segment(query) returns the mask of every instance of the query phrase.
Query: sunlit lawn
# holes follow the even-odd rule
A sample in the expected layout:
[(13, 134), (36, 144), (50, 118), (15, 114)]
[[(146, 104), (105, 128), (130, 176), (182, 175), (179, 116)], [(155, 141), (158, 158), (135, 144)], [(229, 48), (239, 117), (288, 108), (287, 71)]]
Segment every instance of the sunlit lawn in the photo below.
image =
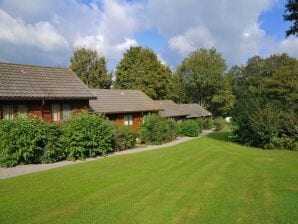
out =
[(267, 151), (247, 147), (226, 141), (229, 133), (215, 133), (210, 136), (201, 138), (172, 147), (153, 151), (115, 157), (109, 157), (101, 160), (83, 163), (65, 167), (4, 180), (0, 180), (0, 223), (139, 223), (245, 223), (298, 223), (298, 153), (287, 151)]

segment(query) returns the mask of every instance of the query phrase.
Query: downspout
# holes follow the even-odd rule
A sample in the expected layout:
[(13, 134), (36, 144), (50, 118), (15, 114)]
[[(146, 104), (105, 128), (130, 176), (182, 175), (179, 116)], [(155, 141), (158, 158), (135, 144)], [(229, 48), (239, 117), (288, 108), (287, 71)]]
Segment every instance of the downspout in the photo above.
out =
[(43, 109), (44, 103), (44, 99), (42, 100), (41, 111), (41, 117), (43, 120)]

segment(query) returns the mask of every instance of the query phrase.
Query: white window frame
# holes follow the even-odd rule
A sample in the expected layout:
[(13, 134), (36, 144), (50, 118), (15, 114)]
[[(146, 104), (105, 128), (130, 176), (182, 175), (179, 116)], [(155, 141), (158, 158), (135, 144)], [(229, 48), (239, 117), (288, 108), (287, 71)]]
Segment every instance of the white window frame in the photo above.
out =
[(72, 111), (72, 107), (71, 104), (67, 103), (63, 103), (65, 104), (62, 104), (62, 119), (63, 121), (68, 120), (71, 116)]
[(14, 118), (14, 114), (13, 105), (9, 104), (4, 104), (3, 106), (2, 104), (2, 109), (3, 119), (10, 120)]
[(134, 117), (133, 114), (127, 114), (125, 115), (124, 116), (124, 124), (125, 126), (129, 126), (133, 125), (134, 121)]
[(18, 104), (17, 107), (17, 115), (21, 117), (26, 117), (28, 113), (28, 105), (26, 104)]
[(61, 119), (61, 105), (59, 104), (52, 104), (51, 107), (52, 121), (55, 122), (59, 122)]

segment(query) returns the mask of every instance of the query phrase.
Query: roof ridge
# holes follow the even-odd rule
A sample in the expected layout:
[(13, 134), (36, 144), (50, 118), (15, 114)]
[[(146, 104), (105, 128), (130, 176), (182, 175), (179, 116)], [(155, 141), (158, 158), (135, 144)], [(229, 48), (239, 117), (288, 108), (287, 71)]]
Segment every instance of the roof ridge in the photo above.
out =
[(59, 67), (47, 66), (37, 65), (27, 64), (17, 63), (5, 62), (1, 62), (0, 60), (0, 64), (15, 65), (30, 67), (46, 68), (56, 69), (67, 70), (71, 69), (67, 67)]

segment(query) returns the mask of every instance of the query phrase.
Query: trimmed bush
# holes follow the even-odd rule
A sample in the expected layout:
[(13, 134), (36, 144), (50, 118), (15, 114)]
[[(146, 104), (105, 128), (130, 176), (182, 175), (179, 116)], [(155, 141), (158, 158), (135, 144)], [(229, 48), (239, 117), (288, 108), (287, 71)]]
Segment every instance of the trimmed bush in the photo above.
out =
[(144, 117), (143, 123), (140, 128), (140, 136), (141, 140), (143, 143), (152, 144), (160, 144), (171, 141), (176, 138), (176, 122), (170, 119), (165, 118), (154, 114), (155, 115), (148, 115)]
[(216, 131), (220, 131), (224, 129), (226, 125), (226, 123), (225, 119), (221, 117), (218, 117), (214, 119), (214, 126)]
[(60, 148), (59, 136), (59, 132), (58, 128), (54, 125), (46, 123), (41, 119), (33, 116), (27, 117), (18, 117), (12, 120), (4, 120), (0, 121), (0, 165), (8, 167), (13, 166), (20, 164), (25, 164), (45, 162), (51, 162), (56, 161), (61, 159), (65, 156)]
[(207, 118), (203, 120), (203, 129), (205, 130), (209, 130), (213, 128), (214, 127), (214, 123), (212, 118)]
[(177, 126), (177, 135), (182, 136), (197, 137), (201, 132), (200, 124), (195, 120), (187, 120), (180, 123)]
[(67, 122), (62, 125), (62, 133), (61, 140), (68, 159), (74, 160), (75, 159), (83, 159), (87, 157), (94, 157), (98, 155), (104, 154), (112, 150), (113, 126), (112, 122), (107, 120), (104, 116), (93, 113), (86, 113), (80, 113), (76, 115), (71, 117)]
[(281, 112), (277, 109), (279, 108), (273, 104), (258, 100), (256, 101), (248, 101), (240, 105), (237, 112), (234, 117), (232, 122), (233, 124), (233, 131), (235, 139), (241, 142), (251, 145), (261, 147), (268, 149), (272, 149), (276, 148), (281, 149), (297, 150), (298, 140), (298, 122), (297, 115), (294, 113), (285, 111)]
[(112, 146), (114, 151), (120, 151), (132, 148), (134, 147), (136, 143), (137, 133), (130, 128), (131, 127), (124, 126), (120, 126), (116, 124), (114, 126), (114, 130)]

